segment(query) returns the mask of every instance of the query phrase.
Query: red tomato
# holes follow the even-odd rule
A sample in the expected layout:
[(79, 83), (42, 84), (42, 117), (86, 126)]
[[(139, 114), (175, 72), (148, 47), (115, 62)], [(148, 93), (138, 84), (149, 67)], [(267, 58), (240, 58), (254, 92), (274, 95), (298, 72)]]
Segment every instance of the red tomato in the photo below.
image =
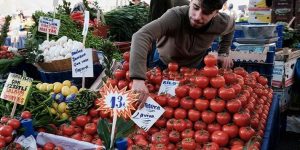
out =
[(173, 117), (174, 113), (174, 109), (171, 107), (168, 106), (164, 107), (165, 111), (163, 115), (165, 118), (169, 119)]
[(202, 90), (199, 88), (191, 88), (189, 92), (189, 95), (192, 99), (196, 99), (201, 97), (200, 96), (202, 95)]
[(43, 146), (43, 150), (52, 150), (56, 147), (55, 146), (53, 143), (49, 142), (47, 143)]
[(238, 112), (240, 113), (235, 113), (233, 117), (233, 122), (240, 127), (247, 126), (250, 124), (250, 115), (248, 113), (242, 112)]
[(82, 134), (80, 133), (75, 133), (75, 134), (71, 136), (71, 138), (81, 141), (82, 139)]
[(200, 121), (196, 121), (194, 124), (194, 130), (206, 130), (207, 126), (205, 122), (198, 120)]
[(251, 127), (254, 127), (252, 128), (257, 129), (259, 125), (259, 119), (257, 118), (251, 118), (250, 123)]
[(4, 139), (0, 139), (0, 148), (4, 148), (6, 145), (6, 143)]
[(240, 100), (236, 99), (232, 99), (232, 100), (227, 101), (226, 106), (227, 110), (232, 113), (236, 113), (240, 111), (239, 110), (242, 108), (242, 104)]
[(130, 52), (128, 51), (123, 53), (123, 58), (124, 60), (129, 62), (130, 56)]
[(166, 126), (167, 120), (166, 118), (160, 118), (155, 122), (155, 126), (159, 128), (164, 128)]
[(88, 123), (88, 119), (86, 115), (83, 115), (76, 117), (75, 121), (77, 125), (83, 127)]
[(243, 146), (244, 145), (244, 141), (239, 138), (235, 138), (231, 139), (229, 143), (231, 143), (228, 145), (232, 146), (236, 145), (240, 145)]
[(236, 74), (231, 72), (224, 72), (224, 75), (225, 83), (229, 85), (235, 83), (237, 80)]
[(84, 130), (86, 133), (92, 135), (96, 133), (97, 132), (97, 128), (96, 124), (92, 123), (89, 123), (85, 125)]
[(9, 120), (9, 118), (5, 116), (1, 117), (1, 123), (4, 124), (8, 122)]
[(182, 98), (188, 95), (188, 88), (185, 86), (179, 86), (175, 89), (175, 93), (177, 97)]
[(212, 123), (214, 124), (209, 124), (207, 127), (207, 129), (209, 133), (213, 133), (215, 131), (221, 131), (221, 127), (222, 128), (220, 124), (216, 123)]
[(177, 96), (173, 96), (169, 98), (168, 101), (168, 106), (175, 108), (177, 108), (178, 107), (180, 102), (179, 98), (175, 97)]
[(242, 76), (243, 77), (244, 77), (248, 74), (247, 73), (244, 69), (245, 68), (240, 67), (237, 67), (234, 69), (234, 73), (235, 73)]
[(203, 147), (203, 150), (219, 150), (220, 149), (218, 144), (217, 144), (214, 142), (207, 142), (209, 143), (205, 143)]
[(217, 94), (217, 90), (214, 88), (207, 87), (203, 90), (203, 94), (205, 98), (209, 100), (215, 98)]
[(172, 62), (168, 64), (168, 70), (171, 71), (177, 71), (178, 69), (178, 64), (174, 62)]
[(126, 77), (126, 71), (121, 69), (117, 69), (114, 73), (114, 75), (115, 79), (120, 80)]
[(154, 144), (164, 144), (169, 143), (169, 140), (168, 135), (163, 134), (159, 132), (155, 133), (154, 133), (151, 138), (151, 142)]
[(88, 114), (92, 117), (98, 117), (98, 110), (94, 108), (92, 108), (90, 109)]
[(129, 69), (129, 62), (128, 61), (124, 61), (122, 68), (122, 70), (128, 71)]
[(67, 124), (63, 125), (62, 131), (64, 135), (70, 136), (74, 134), (75, 133), (75, 129), (73, 125), (65, 125)]
[(194, 136), (195, 132), (191, 129), (186, 129), (182, 132), (181, 133), (181, 137), (182, 139), (189, 138), (194, 138)]
[(217, 122), (221, 125), (224, 125), (230, 122), (231, 120), (231, 115), (227, 112), (220, 112), (222, 113), (217, 113), (216, 118)]
[(208, 109), (209, 105), (209, 101), (205, 99), (196, 99), (195, 101), (195, 105), (196, 109), (198, 109), (200, 111), (204, 111)]
[(204, 62), (206, 66), (211, 67), (216, 66), (217, 62), (217, 58), (213, 55), (211, 54), (209, 54), (204, 57)]
[(176, 120), (177, 119), (169, 119), (167, 122), (166, 127), (167, 125), (167, 130), (168, 130), (170, 131), (174, 129), (174, 124)]
[(210, 109), (215, 112), (221, 112), (225, 109), (225, 105), (226, 105), (224, 100), (218, 99), (212, 99), (210, 102)]
[(253, 135), (254, 137), (255, 131), (255, 130), (250, 127), (241, 127), (239, 130), (239, 135), (242, 140), (246, 141), (250, 140), (250, 137), (251, 139)]
[(32, 116), (30, 112), (28, 111), (23, 111), (21, 114), (21, 118), (24, 119), (30, 119)]
[(194, 150), (196, 148), (196, 144), (194, 139), (192, 138), (186, 138), (182, 140), (182, 148), (186, 150)]
[(213, 77), (217, 76), (218, 72), (218, 67), (217, 66), (213, 66), (211, 67), (205, 66), (203, 70), (203, 74), (208, 77)]
[(174, 113), (175, 120), (176, 119), (185, 119), (187, 117), (187, 113), (185, 109), (179, 108), (177, 108)]
[(216, 117), (216, 113), (211, 111), (205, 110), (207, 111), (203, 111), (201, 115), (203, 121), (208, 124), (212, 123), (215, 119)]
[(210, 84), (213, 86), (211, 87), (218, 88), (223, 87), (225, 84), (225, 80), (223, 76), (217, 76), (215, 77), (214, 77), (210, 79)]
[(3, 136), (11, 136), (13, 131), (13, 127), (12, 127), (8, 125), (5, 125), (1, 127), (0, 130), (0, 134)]
[(237, 136), (239, 131), (239, 130), (238, 126), (237, 126), (233, 124), (225, 124), (227, 125), (223, 125), (222, 130), (222, 131), (226, 132), (229, 136), (231, 138), (233, 138)]
[(176, 146), (174, 144), (170, 143), (167, 145), (167, 150), (175, 150), (176, 148)]
[(190, 121), (194, 122), (199, 120), (201, 116), (201, 113), (198, 111), (194, 109), (190, 109), (188, 112), (188, 117)]
[(122, 89), (129, 86), (129, 81), (125, 80), (119, 80), (117, 85), (118, 87), (118, 89)]
[(7, 144), (11, 143), (13, 139), (12, 135), (4, 137), (4, 139)]
[(89, 142), (90, 143), (93, 139), (93, 137), (91, 135), (87, 134), (83, 134), (82, 137), (82, 141)]
[(209, 82), (209, 78), (204, 76), (197, 76), (195, 79), (195, 84), (200, 88), (206, 88), (208, 86)]
[(257, 79), (259, 83), (263, 85), (263, 86), (267, 84), (268, 82), (267, 78), (263, 77), (264, 76), (259, 76), (258, 79)]
[(210, 136), (209, 132), (205, 130), (199, 130), (195, 132), (195, 137), (194, 135), (196, 143), (200, 143), (203, 144), (209, 142)]
[(175, 121), (173, 126), (175, 130), (181, 132), (186, 129), (186, 124), (184, 120), (183, 119), (179, 119)]
[(229, 100), (234, 98), (236, 97), (235, 90), (231, 87), (221, 87), (218, 92), (219, 97), (225, 100)]
[(236, 83), (237, 84), (233, 84), (232, 87), (235, 91), (236, 96), (237, 95), (241, 92), (242, 88), (240, 84)]
[(162, 106), (163, 106), (167, 105), (168, 101), (167, 95), (160, 95), (155, 97), (155, 101)]
[(215, 131), (211, 136), (212, 142), (214, 142), (218, 144), (220, 146), (226, 146), (229, 141), (229, 137), (227, 133), (223, 131)]
[(180, 106), (185, 109), (188, 110), (193, 108), (194, 106), (194, 100), (188, 97), (185, 97), (181, 99), (180, 102)]
[(9, 124), (12, 128), (13, 126), (13, 129), (18, 129), (20, 126), (20, 121), (16, 119), (12, 119), (8, 121), (8, 126)]
[(193, 124), (192, 121), (191, 121), (188, 119), (184, 119), (184, 120), (186, 124), (186, 129), (192, 129), (193, 128)]
[(180, 133), (178, 131), (172, 130), (169, 134), (169, 141), (174, 143), (178, 143), (181, 139)]
[(106, 84), (108, 85), (112, 85), (112, 87), (113, 87), (117, 86), (118, 80), (117, 79), (113, 79), (109, 78), (109, 80), (108, 78)]

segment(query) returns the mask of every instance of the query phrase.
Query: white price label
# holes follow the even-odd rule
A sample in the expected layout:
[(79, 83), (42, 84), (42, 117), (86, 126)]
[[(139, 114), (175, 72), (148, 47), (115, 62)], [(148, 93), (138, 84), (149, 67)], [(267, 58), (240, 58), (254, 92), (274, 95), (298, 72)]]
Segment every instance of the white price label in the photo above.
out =
[(173, 96), (175, 96), (175, 90), (178, 86), (179, 85), (179, 81), (167, 80), (163, 80), (161, 86), (159, 90), (158, 95), (163, 94), (169, 94)]

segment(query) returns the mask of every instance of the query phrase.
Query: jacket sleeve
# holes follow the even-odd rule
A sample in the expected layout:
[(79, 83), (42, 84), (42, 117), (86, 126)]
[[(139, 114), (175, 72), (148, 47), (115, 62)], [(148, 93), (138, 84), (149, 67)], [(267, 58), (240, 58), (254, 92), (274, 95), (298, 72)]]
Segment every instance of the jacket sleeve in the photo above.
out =
[(223, 32), (221, 36), (220, 47), (218, 51), (219, 54), (229, 54), (230, 49), (232, 42), (235, 30), (235, 22), (233, 18), (234, 17), (229, 17), (228, 25), (225, 31)]
[(147, 55), (149, 51), (150, 51), (152, 46), (152, 42), (173, 31), (178, 27), (180, 22), (180, 18), (179, 16), (174, 10), (170, 9), (166, 13), (156, 20), (153, 21), (149, 23), (143, 27), (134, 34), (132, 38), (132, 43), (130, 53), (130, 77), (133, 78), (142, 79), (146, 79), (146, 74), (147, 68), (146, 64), (147, 60)]

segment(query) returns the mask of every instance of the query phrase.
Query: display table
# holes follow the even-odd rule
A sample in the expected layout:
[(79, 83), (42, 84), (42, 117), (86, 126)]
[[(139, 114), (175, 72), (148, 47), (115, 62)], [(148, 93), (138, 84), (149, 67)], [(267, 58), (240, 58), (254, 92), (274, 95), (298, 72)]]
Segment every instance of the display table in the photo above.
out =
[(265, 129), (265, 133), (263, 139), (262, 145), (261, 146), (261, 150), (270, 150), (275, 149), (277, 142), (278, 144), (280, 133), (280, 113), (279, 104), (279, 100), (273, 97), (273, 101), (270, 107), (269, 114), (267, 122)]

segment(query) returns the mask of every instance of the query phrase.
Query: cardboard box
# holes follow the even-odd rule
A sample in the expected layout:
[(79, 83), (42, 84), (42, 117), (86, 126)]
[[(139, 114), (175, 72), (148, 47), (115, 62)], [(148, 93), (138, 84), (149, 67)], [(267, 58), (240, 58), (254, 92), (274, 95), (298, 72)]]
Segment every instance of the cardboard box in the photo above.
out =
[(267, 4), (266, 6), (266, 1), (264, 0), (249, 0), (249, 3), (248, 8), (268, 8)]
[(271, 9), (249, 9), (249, 15), (248, 22), (251, 23), (271, 23), (271, 21), (272, 15), (271, 17), (272, 12)]
[(272, 86), (274, 87), (281, 88), (287, 87), (291, 86), (294, 82), (294, 75), (295, 65), (297, 61), (297, 58), (293, 58), (295, 59), (287, 60), (286, 62), (282, 61), (275, 61), (273, 72)]
[(280, 111), (282, 112), (286, 110), (291, 101), (291, 95), (292, 89), (290, 85), (289, 87), (279, 88), (273, 88), (273, 95), (274, 99), (272, 100), (279, 101), (279, 103)]
[(280, 48), (282, 49), (277, 49), (277, 52), (274, 54), (276, 55), (275, 60), (279, 61), (283, 61), (290, 60), (295, 58), (299, 58), (300, 56), (300, 50), (297, 50), (289, 48)]

